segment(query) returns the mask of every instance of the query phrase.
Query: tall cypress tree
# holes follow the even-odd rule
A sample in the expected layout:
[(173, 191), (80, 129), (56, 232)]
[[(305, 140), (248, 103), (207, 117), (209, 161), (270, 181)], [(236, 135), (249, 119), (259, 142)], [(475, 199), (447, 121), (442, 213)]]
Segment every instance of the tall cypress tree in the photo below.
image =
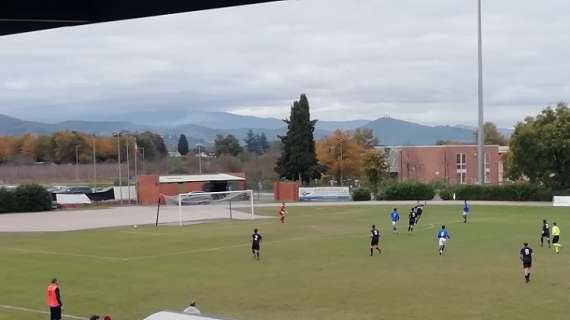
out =
[(246, 145), (246, 150), (251, 153), (257, 153), (258, 149), (258, 142), (257, 135), (254, 135), (253, 130), (249, 129), (246, 138), (245, 137), (244, 141)]
[(290, 118), (284, 121), (288, 125), (288, 130), (286, 136), (280, 136), (283, 146), (283, 151), (281, 156), (278, 160), (275, 170), (281, 177), (291, 180), (298, 180), (300, 177), (302, 181), (307, 182), (314, 178), (318, 178), (323, 171), (323, 167), (319, 165), (316, 155), (315, 148), (315, 143), (313, 134), (317, 120), (310, 120), (309, 103), (305, 94), (301, 94), (299, 101), (295, 101), (291, 109)]
[(178, 152), (183, 156), (187, 155), (189, 151), (189, 147), (187, 139), (185, 135), (183, 134), (181, 134), (178, 143)]

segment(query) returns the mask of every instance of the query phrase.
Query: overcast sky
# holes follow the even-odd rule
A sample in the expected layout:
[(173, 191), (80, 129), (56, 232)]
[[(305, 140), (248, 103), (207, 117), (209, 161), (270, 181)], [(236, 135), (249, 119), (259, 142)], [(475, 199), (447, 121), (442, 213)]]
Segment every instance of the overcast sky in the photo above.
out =
[[(324, 120), (374, 119), (384, 115), (427, 124), (477, 124), (476, 0), (296, 0), (45, 31), (0, 37), (0, 113), (31, 120), (99, 119), (115, 113), (156, 110), (178, 110), (227, 111), (241, 114), (281, 118), (287, 116), (291, 102), (302, 92), (307, 93), (314, 117)], [(567, 0), (512, 0), (484, 1), (484, 61), (486, 119), (507, 127), (550, 104), (570, 99), (570, 8)]]

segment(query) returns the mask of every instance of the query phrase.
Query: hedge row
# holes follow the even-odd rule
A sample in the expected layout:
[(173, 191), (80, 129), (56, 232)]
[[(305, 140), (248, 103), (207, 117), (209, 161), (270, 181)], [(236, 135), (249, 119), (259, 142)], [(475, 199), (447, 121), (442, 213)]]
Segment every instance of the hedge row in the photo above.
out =
[(435, 194), (435, 188), (431, 185), (418, 182), (405, 182), (392, 184), (387, 185), (382, 188), (377, 196), (377, 200), (430, 200), (434, 198)]
[(530, 184), (512, 184), (514, 185), (495, 186), (485, 185), (487, 186), (475, 185), (449, 186), (440, 190), (439, 195), (444, 200), (452, 200), (455, 192), (455, 199), (460, 200), (479, 200), (502, 201), (552, 201), (553, 197), (556, 193), (547, 188)]
[(353, 189), (352, 196), (353, 201), (370, 201), (371, 199), (371, 193), (370, 189), (363, 187)]
[(25, 212), (35, 212), (52, 210), (52, 201), (50, 193), (46, 189), (41, 186), (31, 184), (33, 185), (22, 185), (13, 190), (8, 190), (0, 187), (0, 214), (4, 213)]

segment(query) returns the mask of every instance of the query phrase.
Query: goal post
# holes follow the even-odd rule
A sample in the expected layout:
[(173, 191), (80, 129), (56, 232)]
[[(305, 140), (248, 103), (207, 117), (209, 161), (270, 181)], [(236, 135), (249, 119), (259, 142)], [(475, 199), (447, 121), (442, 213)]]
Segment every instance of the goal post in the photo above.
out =
[[(168, 211), (170, 215), (166, 218), (170, 223), (175, 222), (182, 226), (185, 222), (194, 221), (220, 219), (255, 219), (255, 213), (253, 195), (253, 190), (237, 190), (233, 191), (205, 192), (198, 192), (182, 193), (173, 196), (161, 195), (166, 207), (161, 208), (161, 217), (164, 211)], [(178, 216), (175, 220), (174, 215)]]

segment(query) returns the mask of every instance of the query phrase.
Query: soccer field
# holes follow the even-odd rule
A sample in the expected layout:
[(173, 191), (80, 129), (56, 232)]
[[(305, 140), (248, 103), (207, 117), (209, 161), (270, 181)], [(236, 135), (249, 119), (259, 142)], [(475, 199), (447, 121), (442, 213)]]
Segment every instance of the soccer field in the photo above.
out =
[[(389, 216), (392, 207), (290, 207), (287, 224), (279, 224), (277, 218), (254, 221), (228, 221), (180, 227), (174, 226), (105, 229), (73, 232), (22, 234), (0, 234), (0, 277), (3, 285), (0, 303), (0, 320), (48, 319), (46, 315), (6, 308), (10, 306), (45, 311), (45, 290), (50, 279), (55, 276), (60, 280), (65, 314), (84, 317), (94, 314), (111, 314), (115, 320), (136, 320), (160, 309), (181, 310), (194, 298), (204, 314), (239, 320), (260, 319), (484, 319), (568, 319), (570, 254), (563, 246), (561, 254), (555, 255), (552, 249), (541, 248), (538, 242), (542, 218), (557, 222), (562, 230), (561, 243), (565, 244), (565, 231), (570, 229), (570, 211), (562, 208), (473, 206), (469, 225), (461, 223), (461, 206), (428, 206), (416, 230), (411, 235), (406, 232), (408, 207), (398, 207), (402, 217), (399, 235), (391, 235)], [(528, 285), (523, 281), (519, 251), (525, 240), (536, 252), (532, 280)], [(369, 230), (372, 223), (381, 226), (383, 254), (369, 257)], [(249, 240), (253, 227), (258, 227), (264, 239), (261, 261), (252, 260), (249, 249)], [(445, 256), (437, 256), (436, 232), (442, 223), (447, 225), (451, 236)], [(277, 208), (259, 208), (257, 213), (276, 216)]]

